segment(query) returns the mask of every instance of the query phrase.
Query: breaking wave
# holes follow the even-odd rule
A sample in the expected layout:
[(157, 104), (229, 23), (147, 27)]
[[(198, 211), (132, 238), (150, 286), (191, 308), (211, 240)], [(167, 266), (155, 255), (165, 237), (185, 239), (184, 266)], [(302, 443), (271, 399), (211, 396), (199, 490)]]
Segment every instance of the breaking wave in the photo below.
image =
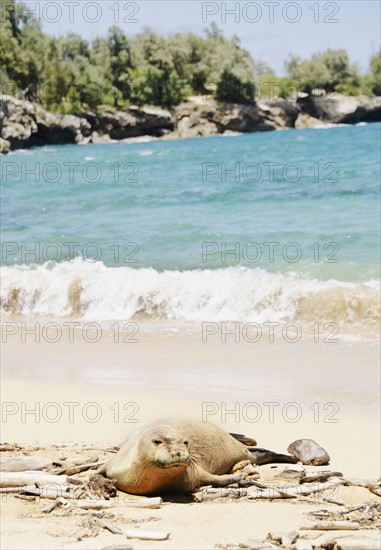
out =
[(358, 284), (333, 280), (322, 281), (295, 274), (270, 273), (264, 270), (235, 267), (211, 270), (173, 271), (160, 272), (152, 268), (107, 267), (101, 262), (91, 263), (82, 259), (77, 259), (71, 262), (47, 263), (43, 265), (3, 267), (0, 300), (1, 309), (4, 315), (71, 317), (86, 320), (100, 320), (161, 319), (192, 322), (215, 321), (262, 322), (327, 320), (342, 323), (374, 323), (379, 319), (380, 292), (375, 282)]

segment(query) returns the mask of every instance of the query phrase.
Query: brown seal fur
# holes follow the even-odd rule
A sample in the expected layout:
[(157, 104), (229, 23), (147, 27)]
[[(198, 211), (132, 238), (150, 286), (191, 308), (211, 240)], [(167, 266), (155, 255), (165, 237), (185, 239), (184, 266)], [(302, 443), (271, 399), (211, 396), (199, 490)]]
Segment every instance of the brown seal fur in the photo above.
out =
[(128, 493), (139, 495), (155, 495), (167, 493), (189, 493), (203, 485), (212, 485), (220, 488), (236, 482), (242, 478), (242, 474), (227, 475), (238, 462), (245, 461), (256, 463), (255, 456), (246, 446), (217, 426), (211, 423), (187, 418), (175, 418), (170, 417), (146, 422), (131, 432), (117, 454), (102, 466), (98, 472), (115, 481), (117, 488)]

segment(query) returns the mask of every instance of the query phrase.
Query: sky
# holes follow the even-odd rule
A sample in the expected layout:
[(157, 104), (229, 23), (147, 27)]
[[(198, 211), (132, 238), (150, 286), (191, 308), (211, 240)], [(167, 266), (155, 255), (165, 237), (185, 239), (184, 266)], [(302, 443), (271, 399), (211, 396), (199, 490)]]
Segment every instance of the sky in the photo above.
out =
[(380, 21), (381, 17), (379, 0), (358, 0), (314, 1), (306, 0), (290, 1), (286, 0), (238, 1), (225, 2), (192, 0), (153, 0), (132, 2), (123, 0), (53, 0), (23, 1), (29, 10), (34, 10), (45, 31), (54, 35), (75, 32), (90, 40), (98, 36), (104, 36), (111, 25), (118, 25), (129, 35), (135, 35), (147, 26), (160, 33), (167, 34), (190, 31), (200, 34), (214, 20), (226, 36), (238, 35), (241, 45), (249, 51), (254, 59), (266, 62), (280, 76), (284, 75), (284, 61), (291, 53), (305, 58), (316, 52), (330, 48), (347, 50), (352, 62), (357, 62), (362, 70), (367, 69), (370, 56), (378, 51), (380, 44)]

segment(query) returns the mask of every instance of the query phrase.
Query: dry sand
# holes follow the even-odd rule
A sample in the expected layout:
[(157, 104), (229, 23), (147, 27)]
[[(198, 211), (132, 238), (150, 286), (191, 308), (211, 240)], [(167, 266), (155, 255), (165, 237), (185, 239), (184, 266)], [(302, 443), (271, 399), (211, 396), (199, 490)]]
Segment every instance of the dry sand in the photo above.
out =
[[(84, 456), (95, 453), (88, 449), (121, 444), (127, 432), (139, 422), (167, 415), (188, 416), (209, 420), (221, 425), (228, 431), (240, 432), (255, 438), (260, 446), (284, 453), (293, 440), (303, 437), (314, 438), (331, 454), (330, 469), (338, 470), (348, 477), (375, 479), (379, 478), (379, 348), (377, 344), (354, 343), (316, 344), (304, 340), (295, 344), (261, 341), (256, 344), (213, 341), (203, 344), (199, 334), (170, 331), (139, 331), (139, 343), (115, 343), (111, 334), (103, 332), (100, 342), (91, 344), (78, 337), (73, 344), (64, 338), (54, 344), (27, 338), (22, 342), (20, 333), (8, 338), (2, 350), (2, 441), (47, 447), (36, 453), (48, 456), (78, 453)], [(304, 514), (321, 508), (336, 509), (333, 505), (306, 498), (295, 502), (288, 501), (264, 502), (171, 503), (157, 510), (116, 510), (119, 526), (171, 531), (171, 540), (160, 542), (131, 541), (134, 548), (213, 548), (216, 543), (241, 542), (249, 538), (264, 538), (270, 530), (294, 530), (307, 519)], [(125, 538), (103, 531), (96, 537), (90, 523), (95, 521), (88, 512), (80, 516), (63, 516), (59, 510), (47, 516), (40, 513), (41, 503), (31, 504), (12, 496), (2, 503), (2, 539), (4, 548), (97, 548), (125, 542)], [(366, 489), (343, 487), (335, 495), (348, 502), (359, 503), (378, 499)]]

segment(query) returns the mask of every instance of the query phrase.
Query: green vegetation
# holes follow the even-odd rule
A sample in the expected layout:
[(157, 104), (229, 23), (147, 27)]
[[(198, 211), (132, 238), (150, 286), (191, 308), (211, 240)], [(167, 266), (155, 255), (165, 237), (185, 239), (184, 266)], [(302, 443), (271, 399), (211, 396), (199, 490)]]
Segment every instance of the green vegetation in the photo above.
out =
[(322, 88), (329, 92), (335, 91), (350, 95), (363, 93), (381, 95), (381, 59), (378, 54), (371, 57), (369, 74), (361, 75), (344, 50), (330, 50), (315, 54), (308, 61), (292, 56), (285, 64), (288, 77), (278, 78), (266, 64), (252, 59), (248, 51), (242, 48), (238, 37), (226, 38), (214, 23), (200, 36), (190, 33), (164, 37), (147, 28), (135, 37), (129, 37), (118, 27), (110, 28), (106, 37), (98, 38), (90, 42), (73, 33), (57, 38), (45, 34), (39, 24), (17, 9), (16, 0), (8, 0), (2, 6), (2, 16), (0, 32), (0, 76), (3, 92), (36, 101), (51, 110), (66, 113), (76, 113), (85, 109), (100, 110), (124, 108), (131, 104), (150, 104), (170, 107), (178, 104), (192, 94), (206, 95), (211, 90), (218, 102), (250, 103), (256, 98), (287, 97), (296, 90), (310, 92), (315, 88)]

